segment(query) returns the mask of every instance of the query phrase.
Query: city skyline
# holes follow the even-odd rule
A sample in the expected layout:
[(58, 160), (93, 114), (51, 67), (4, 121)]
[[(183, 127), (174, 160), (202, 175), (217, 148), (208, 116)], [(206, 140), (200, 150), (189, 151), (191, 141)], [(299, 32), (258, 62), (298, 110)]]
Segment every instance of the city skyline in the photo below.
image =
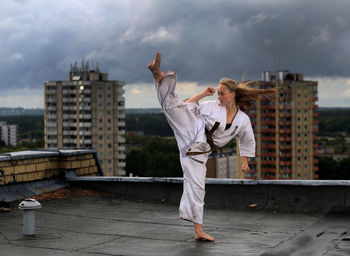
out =
[(247, 71), (247, 79), (260, 80), (261, 72), (267, 70), (271, 71), (286, 70), (304, 74), (306, 80), (319, 81), (319, 107), (350, 107), (350, 75), (347, 69), (350, 63), (348, 42), (350, 37), (350, 18), (347, 14), (350, 10), (350, 2), (340, 0), (332, 2), (324, 1), (231, 1), (111, 1), (107, 0), (95, 1), (52, 1), (49, 6), (44, 1), (22, 0), (1, 2), (0, 6), (3, 11), (0, 17), (1, 48), (0, 53), (0, 72), (2, 79), (0, 86), (0, 107), (44, 108), (43, 82), (49, 80), (65, 80), (70, 63), (79, 62), (84, 59), (95, 63), (99, 62), (101, 69), (108, 73), (111, 79), (126, 81), (126, 108), (142, 108), (159, 107), (155, 94), (151, 75), (146, 67), (157, 51), (163, 52), (163, 68), (177, 70), (179, 83), (178, 88), (179, 96), (185, 98), (197, 93), (207, 86), (216, 86), (221, 77), (231, 77), (240, 81), (243, 73)]

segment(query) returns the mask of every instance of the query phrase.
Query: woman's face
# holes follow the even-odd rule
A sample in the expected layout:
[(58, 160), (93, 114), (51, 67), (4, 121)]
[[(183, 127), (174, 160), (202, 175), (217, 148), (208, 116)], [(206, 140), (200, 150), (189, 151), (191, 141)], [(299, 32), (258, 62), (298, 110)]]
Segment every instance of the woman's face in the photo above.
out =
[(219, 84), (217, 91), (218, 93), (218, 99), (220, 102), (222, 106), (227, 106), (232, 103), (235, 99), (235, 92), (231, 92), (226, 85), (222, 84)]

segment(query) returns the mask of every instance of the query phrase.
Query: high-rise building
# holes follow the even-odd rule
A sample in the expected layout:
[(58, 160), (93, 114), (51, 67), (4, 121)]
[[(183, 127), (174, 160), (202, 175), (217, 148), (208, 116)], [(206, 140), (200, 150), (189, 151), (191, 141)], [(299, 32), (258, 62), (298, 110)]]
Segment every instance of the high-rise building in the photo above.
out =
[(121, 176), (125, 175), (125, 111), (124, 87), (125, 83), (121, 81), (108, 80), (108, 74), (100, 72), (98, 64), (94, 70), (89, 69), (89, 63), (83, 61), (79, 69), (76, 63), (71, 66), (69, 76), (67, 81), (48, 81), (44, 83), (45, 91), (45, 148), (95, 148), (96, 150), (105, 175), (112, 176)]
[(257, 88), (277, 88), (277, 94), (273, 97), (265, 97), (256, 102), (255, 106), (249, 113), (255, 133), (257, 149), (256, 158), (250, 162), (250, 173), (245, 174), (240, 170), (238, 174), (238, 178), (283, 179), (318, 179), (318, 162), (317, 155), (318, 139), (317, 135), (318, 129), (318, 106), (315, 104), (317, 100), (317, 81), (305, 81), (302, 74), (290, 73), (287, 71), (273, 73), (271, 72), (262, 72), (262, 81), (257, 81)]
[(6, 124), (8, 123), (4, 121), (0, 121), (0, 140), (4, 141), (6, 145), (9, 145), (16, 146), (18, 142), (19, 136), (19, 132), (18, 125), (12, 125)]

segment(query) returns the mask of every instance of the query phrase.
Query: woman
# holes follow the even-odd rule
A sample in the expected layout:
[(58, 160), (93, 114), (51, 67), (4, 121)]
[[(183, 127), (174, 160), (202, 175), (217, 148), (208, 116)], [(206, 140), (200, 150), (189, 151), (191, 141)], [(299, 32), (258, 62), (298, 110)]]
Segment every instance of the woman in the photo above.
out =
[(211, 96), (215, 93), (215, 89), (211, 87), (206, 88), (203, 92), (184, 101), (179, 100), (175, 92), (176, 80), (176, 73), (171, 71), (160, 72), (161, 54), (157, 53), (155, 58), (148, 66), (153, 75), (159, 101), (170, 126), (174, 132), (180, 152), (180, 161), (184, 175), (183, 193), (179, 207), (180, 218), (193, 222), (195, 230), (195, 240), (202, 240), (215, 241), (213, 237), (205, 233), (202, 228), (205, 190), (206, 164), (209, 155), (212, 150), (223, 146), (237, 136), (239, 141), (239, 145), (240, 153), (243, 158), (242, 170), (245, 172), (249, 171), (248, 161), (248, 157), (255, 157), (255, 140), (250, 120), (246, 113), (251, 102), (257, 99), (262, 95), (267, 95), (276, 91), (274, 89), (268, 90), (254, 89), (249, 87), (244, 84), (237, 84), (234, 80), (226, 78), (220, 80), (218, 88), (218, 101), (210, 101), (199, 103), (199, 100), (207, 96)]

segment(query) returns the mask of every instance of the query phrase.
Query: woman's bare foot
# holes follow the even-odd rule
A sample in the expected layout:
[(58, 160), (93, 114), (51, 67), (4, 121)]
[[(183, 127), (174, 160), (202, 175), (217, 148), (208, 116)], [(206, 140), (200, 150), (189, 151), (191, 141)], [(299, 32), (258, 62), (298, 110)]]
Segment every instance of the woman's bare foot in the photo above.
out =
[(160, 82), (162, 78), (161, 72), (160, 72), (161, 54), (158, 52), (156, 55), (155, 59), (150, 63), (148, 65), (148, 69), (152, 72), (154, 79), (158, 82)]
[(212, 237), (204, 232), (202, 228), (202, 224), (194, 223), (195, 231), (195, 240), (201, 240), (208, 241), (212, 242), (216, 240), (214, 239), (216, 238)]
[(215, 238), (209, 235), (204, 232), (200, 232), (202, 233), (195, 234), (195, 240), (201, 240), (208, 241), (212, 242), (215, 241)]

